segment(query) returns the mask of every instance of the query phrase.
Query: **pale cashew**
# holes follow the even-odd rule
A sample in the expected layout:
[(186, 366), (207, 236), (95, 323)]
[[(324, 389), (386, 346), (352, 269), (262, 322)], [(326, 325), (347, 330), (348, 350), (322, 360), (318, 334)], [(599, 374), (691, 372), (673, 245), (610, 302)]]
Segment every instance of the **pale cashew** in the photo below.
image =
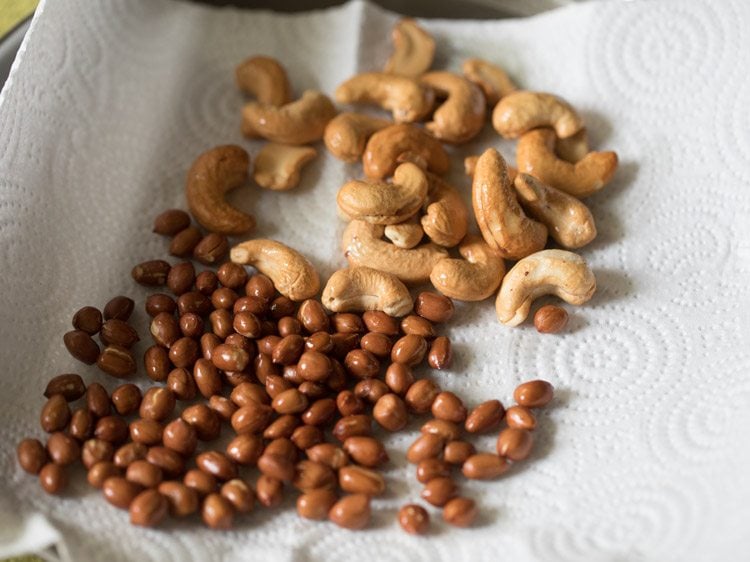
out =
[(591, 242), (596, 236), (597, 232), (593, 216), (587, 206), (576, 198), (543, 183), (530, 175), (522, 173), (515, 179), (514, 185), (522, 204), (535, 218), (547, 226), (550, 236), (563, 247), (569, 249), (574, 249), (582, 247)]
[(504, 158), (494, 149), (490, 148), (486, 150), (478, 160), (472, 184), (472, 197), (475, 216), (481, 232), (485, 240), (490, 246), (499, 250), (502, 256), (509, 259), (519, 259), (542, 249), (547, 239), (547, 228), (542, 224), (527, 217), (519, 204), (510, 180)]
[[(476, 165), (479, 159), (480, 155), (473, 155), (465, 157), (464, 162), (464, 166), (465, 176), (473, 177), (475, 171)], [(519, 171), (514, 167), (506, 163), (509, 177), (511, 183), (513, 183)]]
[(409, 249), (413, 248), (419, 244), (424, 236), (424, 231), (416, 215), (401, 223), (386, 226), (384, 232), (385, 237), (391, 241), (396, 246), (400, 248)]
[(437, 174), (443, 174), (447, 172), (450, 166), (450, 159), (443, 145), (431, 135), (415, 125), (405, 124), (396, 124), (385, 128), (373, 134), (368, 141), (363, 157), (363, 169), (366, 176), (374, 178), (383, 178), (391, 175), (400, 162), (412, 162)]
[(433, 267), (440, 260), (448, 257), (447, 251), (443, 248), (431, 243), (423, 244), (412, 249), (405, 249), (399, 248), (381, 239), (384, 232), (384, 227), (359, 220), (352, 220), (343, 233), (342, 248), (350, 266), (367, 266), (382, 271), (393, 274), (406, 284), (418, 284), (427, 282)]
[(461, 301), (480, 301), (492, 296), (499, 286), (505, 273), (505, 267), (504, 262), (498, 251), (490, 247), (479, 235), (469, 235), (460, 243), (459, 252), (463, 259), (444, 259), (436, 264), (430, 276), (430, 280), (435, 288), (444, 295)]
[(517, 90), (517, 87), (502, 68), (487, 61), (477, 58), (471, 58), (464, 61), (462, 68), (462, 72), (466, 78), (480, 87), (484, 94), (488, 106), (494, 107), (501, 98)]
[(224, 200), (225, 193), (238, 187), (247, 181), (250, 161), (248, 153), (241, 147), (234, 145), (224, 145), (210, 149), (199, 156), (193, 163), (188, 173), (185, 191), (188, 206), (195, 219), (204, 227), (210, 231), (230, 235), (246, 233), (255, 227), (255, 220), (252, 216), (237, 209)]
[(458, 190), (437, 176), (428, 173), (429, 190), (424, 209), (425, 213), (421, 219), (422, 229), (434, 243), (447, 247), (452, 247), (458, 244), (465, 236), (468, 228), (468, 210)]
[(335, 93), (336, 100), (340, 103), (363, 103), (374, 104), (392, 112), (393, 118), (397, 123), (417, 121), (426, 115), (431, 111), (434, 101), (434, 92), (421, 84), (413, 78), (391, 74), (371, 72), (357, 75), (338, 86)]
[(427, 197), (428, 185), (427, 179), (423, 171), (413, 163), (403, 163), (395, 170), (392, 183), (378, 182), (369, 182), (354, 180), (348, 182), (339, 190), (337, 201), (339, 208), (343, 214), (353, 219), (360, 219), (371, 223), (384, 225), (401, 223), (418, 211)]
[(393, 27), (392, 38), (394, 45), (394, 51), (384, 67), (384, 72), (394, 74), (411, 77), (416, 77), (428, 70), (432, 63), (434, 57), (435, 43), (431, 35), (418, 25), (413, 19), (403, 18)]
[(464, 143), (477, 135), (483, 127), (486, 113), (486, 101), (482, 92), (479, 87), (460, 75), (444, 71), (434, 71), (421, 76), (420, 82), (432, 88), (439, 96), (448, 98), (435, 111), (430, 122), (426, 123), (425, 128), (437, 138), (446, 142), (455, 143)]
[(380, 310), (391, 316), (399, 317), (407, 314), (412, 310), (413, 302), (408, 289), (396, 276), (369, 267), (359, 266), (336, 271), (332, 274), (323, 290), (321, 301), (324, 306), (334, 312)]
[(502, 98), (494, 108), (492, 118), (493, 126), (499, 134), (506, 138), (517, 138), (524, 133), (532, 129), (540, 127), (550, 127), (554, 128), (558, 137), (567, 138), (578, 132), (583, 126), (583, 121), (573, 108), (562, 99), (551, 94), (527, 91), (516, 91)]
[(255, 158), (254, 177), (255, 182), (262, 187), (273, 190), (287, 190), (297, 186), (300, 179), (300, 171), (305, 164), (315, 158), (317, 152), (314, 148), (307, 146), (293, 146), (275, 143), (267, 143), (259, 152)]
[(601, 190), (612, 177), (616, 171), (618, 160), (615, 152), (591, 152), (575, 164), (567, 162), (557, 157), (554, 152), (555, 132), (547, 127), (526, 132), (518, 141), (516, 159), (519, 171), (532, 175), (543, 182), (578, 198), (589, 196)]
[(295, 250), (277, 241), (268, 239), (254, 239), (246, 241), (235, 246), (230, 250), (230, 258), (232, 262), (240, 264), (250, 265), (270, 278), (279, 292), (293, 301), (301, 301), (315, 296), (320, 288), (320, 279), (312, 264), (301, 254)]
[(264, 56), (254, 56), (243, 61), (236, 69), (235, 75), (238, 87), (244, 92), (254, 96), (259, 102), (277, 106), (287, 104), (291, 97), (291, 90), (286, 72), (281, 64), (273, 58)]
[(523, 322), (528, 315), (532, 301), (543, 295), (549, 294), (557, 296), (570, 304), (580, 305), (590, 300), (596, 289), (596, 281), (594, 275), (583, 258), (577, 254), (564, 250), (544, 250), (520, 260), (505, 276), (496, 300), (496, 310), (498, 321), (509, 326), (516, 326)]
[(574, 164), (584, 158), (590, 151), (586, 129), (582, 128), (579, 132), (572, 136), (564, 139), (556, 138), (555, 143), (555, 152), (561, 159)]
[(367, 141), (372, 134), (392, 124), (389, 120), (351, 112), (346, 112), (340, 114), (330, 121), (324, 131), (324, 142), (329, 151), (337, 158), (352, 163), (357, 161), (363, 154)]
[(308, 90), (297, 100), (280, 107), (256, 102), (251, 102), (245, 105), (242, 111), (242, 133), (250, 138), (261, 137), (278, 143), (298, 145), (308, 143), (322, 138), (326, 125), (336, 114), (336, 110), (330, 99), (320, 92)]

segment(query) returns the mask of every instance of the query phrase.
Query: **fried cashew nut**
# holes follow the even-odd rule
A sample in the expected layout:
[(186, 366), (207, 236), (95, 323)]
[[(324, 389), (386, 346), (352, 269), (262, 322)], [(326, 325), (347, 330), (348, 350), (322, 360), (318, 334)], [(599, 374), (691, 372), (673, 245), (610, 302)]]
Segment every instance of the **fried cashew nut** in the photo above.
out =
[(314, 148), (307, 146), (296, 146), (274, 143), (267, 143), (256, 156), (253, 177), (256, 183), (263, 188), (274, 190), (287, 190), (297, 186), (300, 179), (300, 172), (304, 165), (316, 157), (317, 152)]
[(463, 301), (480, 301), (492, 296), (499, 286), (505, 273), (505, 267), (504, 262), (498, 251), (490, 247), (480, 236), (469, 235), (460, 243), (459, 252), (463, 259), (455, 259), (451, 258), (442, 260), (436, 264), (430, 276), (433, 286), (441, 293), (451, 298)]
[(593, 273), (583, 258), (577, 254), (564, 250), (544, 250), (520, 260), (505, 276), (496, 300), (496, 312), (499, 322), (509, 326), (517, 326), (527, 318), (532, 302), (540, 296), (549, 294), (557, 296), (571, 305), (580, 305), (590, 300), (596, 289), (596, 281)]
[(386, 226), (384, 232), (385, 237), (389, 240), (396, 246), (400, 248), (411, 249), (418, 245), (424, 236), (424, 231), (416, 215), (403, 222)]
[(328, 123), (325, 129), (323, 139), (326, 146), (330, 153), (337, 158), (352, 163), (356, 162), (364, 152), (367, 141), (374, 133), (392, 124), (389, 120), (351, 112), (346, 112), (338, 115)]
[(245, 60), (237, 67), (235, 72), (236, 82), (240, 90), (255, 97), (259, 102), (276, 106), (281, 106), (289, 102), (291, 97), (291, 89), (285, 69), (277, 60), (266, 56), (255, 56)]
[(233, 235), (246, 233), (255, 227), (255, 218), (239, 210), (227, 203), (224, 197), (227, 192), (240, 186), (247, 181), (250, 161), (248, 153), (241, 147), (234, 145), (224, 145), (210, 149), (199, 156), (193, 163), (188, 173), (185, 191), (188, 206), (192, 214), (201, 225), (210, 231), (222, 234)]
[(421, 76), (420, 82), (432, 88), (438, 96), (447, 98), (435, 111), (431, 121), (424, 126), (437, 138), (443, 141), (453, 143), (464, 143), (476, 136), (483, 127), (486, 113), (486, 101), (482, 92), (479, 87), (462, 76), (447, 71), (434, 71)]
[[(480, 155), (473, 155), (465, 157), (464, 162), (464, 166), (465, 176), (473, 177), (475, 170), (477, 162), (479, 159)], [(506, 163), (508, 171), (509, 178), (512, 184), (513, 183), (518, 173), (518, 170), (512, 166)]]
[(556, 138), (555, 143), (555, 152), (559, 158), (568, 162), (575, 164), (586, 156), (590, 151), (586, 128), (582, 128), (579, 132), (572, 136), (564, 139)]
[(449, 170), (450, 164), (449, 156), (441, 143), (431, 135), (415, 125), (405, 124), (396, 124), (385, 128), (373, 134), (367, 143), (363, 156), (363, 169), (366, 176), (374, 178), (383, 178), (391, 175), (400, 162), (412, 162), (437, 174), (444, 174)]
[(433, 242), (441, 246), (450, 247), (456, 246), (466, 235), (468, 227), (468, 210), (458, 190), (437, 176), (428, 173), (429, 189), (425, 206), (425, 213), (421, 219), (421, 224), (424, 231)]
[(464, 61), (462, 68), (462, 72), (466, 78), (480, 87), (485, 97), (488, 106), (494, 107), (501, 98), (517, 90), (517, 86), (512, 81), (504, 70), (498, 66), (479, 58), (471, 58)]
[(578, 132), (583, 126), (583, 121), (573, 108), (567, 102), (556, 96), (546, 93), (526, 91), (516, 91), (502, 98), (494, 108), (492, 118), (492, 125), (498, 133), (505, 138), (513, 139), (532, 129), (540, 127), (553, 127), (559, 138), (567, 138)]
[(329, 279), (322, 293), (321, 302), (325, 307), (334, 312), (380, 310), (391, 316), (398, 317), (404, 316), (412, 310), (413, 302), (408, 289), (396, 276), (369, 267), (359, 266), (336, 271)]
[(433, 61), (435, 49), (435, 42), (431, 35), (422, 28), (412, 18), (403, 18), (393, 27), (392, 38), (394, 46), (394, 51), (384, 67), (384, 72), (410, 77), (417, 77), (429, 69)]
[(338, 86), (335, 93), (336, 102), (349, 104), (356, 103), (374, 104), (392, 112), (393, 118), (397, 123), (417, 121), (429, 113), (433, 107), (434, 99), (434, 92), (429, 88), (422, 85), (415, 79), (393, 74), (371, 72), (357, 75)]

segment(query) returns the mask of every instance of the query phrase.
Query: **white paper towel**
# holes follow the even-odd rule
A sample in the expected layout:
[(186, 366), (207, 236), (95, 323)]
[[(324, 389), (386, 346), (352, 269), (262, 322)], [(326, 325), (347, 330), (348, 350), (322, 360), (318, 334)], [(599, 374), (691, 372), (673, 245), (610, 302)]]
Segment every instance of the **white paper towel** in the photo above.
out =
[[(230, 532), (209, 532), (196, 522), (169, 524), (165, 530), (143, 530), (127, 525), (127, 514), (108, 505), (77, 476), (64, 498), (49, 497), (15, 463), (15, 443), (26, 435), (40, 436), (38, 413), (46, 380), (59, 372), (75, 372), (113, 388), (117, 383), (69, 358), (61, 342), (74, 310), (86, 304), (102, 306), (111, 295), (124, 292), (142, 302), (146, 291), (133, 285), (128, 274), (133, 263), (165, 255), (166, 241), (150, 233), (152, 218), (163, 208), (183, 205), (183, 178), (194, 156), (215, 144), (237, 142), (256, 154), (261, 143), (245, 141), (238, 132), (242, 97), (233, 84), (234, 65), (253, 53), (270, 54), (285, 63), (296, 92), (315, 87), (327, 92), (355, 72), (380, 68), (390, 51), (389, 31), (396, 17), (361, 2), (298, 16), (210, 8), (162, 0), (88, 2), (72, 0), (42, 4), (0, 103), (0, 249), (3, 285), (0, 295), (0, 528), (24, 530), (21, 520), (41, 512), (60, 532), (73, 560), (497, 560), (750, 560), (750, 493), (748, 432), (750, 428), (750, 212), (750, 35), (750, 5), (742, 0), (587, 3), (525, 20), (492, 22), (423, 22), (437, 39), (436, 67), (458, 70), (463, 57), (480, 56), (500, 63), (526, 88), (557, 92), (583, 112), (595, 148), (617, 150), (622, 164), (611, 186), (589, 200), (599, 228), (598, 240), (582, 251), (597, 273), (599, 291), (588, 306), (575, 310), (565, 336), (540, 336), (531, 328), (509, 329), (496, 324), (491, 302), (461, 307), (449, 329), (458, 356), (451, 372), (429, 375), (473, 404), (493, 396), (508, 401), (517, 382), (536, 377), (550, 378), (558, 389), (556, 406), (541, 417), (533, 459), (497, 482), (460, 484), (482, 506), (479, 526), (466, 530), (448, 529), (433, 509), (434, 531), (424, 539), (405, 535), (394, 521), (398, 506), (418, 498), (419, 488), (402, 456), (413, 433), (390, 438), (389, 496), (375, 501), (374, 525), (356, 534), (297, 518), (290, 499), (282, 511), (257, 510)], [(231, 197), (259, 218), (259, 234), (284, 241), (308, 254), (324, 276), (343, 264), (334, 200), (339, 185), (359, 171), (325, 155), (306, 169), (298, 190), (276, 194), (248, 188)], [(454, 183), (469, 193), (460, 158), (492, 143), (512, 158), (512, 146), (487, 129), (481, 140), (455, 150)], [(6, 531), (0, 555), (19, 545)], [(145, 312), (137, 311), (136, 323), (145, 329)]]

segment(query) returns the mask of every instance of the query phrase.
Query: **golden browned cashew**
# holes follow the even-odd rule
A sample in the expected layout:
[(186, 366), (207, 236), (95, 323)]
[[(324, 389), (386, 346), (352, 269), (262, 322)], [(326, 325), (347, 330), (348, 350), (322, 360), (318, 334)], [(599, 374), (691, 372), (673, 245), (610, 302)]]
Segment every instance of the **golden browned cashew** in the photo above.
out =
[(555, 145), (555, 152), (561, 159), (574, 164), (584, 158), (590, 151), (586, 129), (582, 128), (579, 132), (572, 136), (564, 139), (556, 138)]
[(246, 241), (235, 246), (230, 250), (230, 258), (232, 262), (252, 266), (256, 269), (270, 278), (280, 293), (293, 301), (301, 301), (315, 296), (320, 288), (319, 276), (311, 263), (301, 254), (295, 250), (277, 241), (268, 239), (254, 239)]
[(387, 225), (400, 223), (415, 214), (420, 208), (427, 197), (428, 185), (427, 179), (423, 171), (413, 163), (403, 163), (395, 171), (392, 183), (354, 180), (347, 182), (339, 191), (337, 198), (338, 206), (343, 214), (353, 219), (360, 219), (375, 224)]
[(462, 68), (462, 72), (467, 79), (479, 86), (484, 94), (488, 106), (494, 107), (501, 98), (517, 90), (516, 86), (502, 68), (482, 59), (476, 58), (471, 58), (464, 61)]
[(254, 56), (243, 61), (235, 70), (236, 82), (240, 90), (255, 97), (259, 102), (276, 106), (287, 104), (291, 97), (291, 90), (286, 72), (281, 64), (273, 58), (264, 56)]
[(516, 91), (502, 98), (494, 108), (492, 118), (493, 127), (502, 136), (506, 138), (517, 138), (524, 133), (532, 129), (540, 127), (553, 127), (559, 138), (567, 138), (578, 132), (583, 126), (583, 121), (573, 108), (566, 102), (560, 98), (548, 93), (525, 91)]
[(547, 240), (547, 228), (542, 224), (527, 217), (520, 206), (510, 180), (504, 159), (495, 149), (489, 148), (481, 155), (477, 163), (472, 184), (472, 197), (475, 216), (482, 235), (487, 243), (498, 250), (504, 258), (519, 259), (542, 249)]
[(259, 136), (278, 143), (295, 145), (308, 143), (322, 138), (326, 125), (336, 114), (336, 110), (330, 99), (320, 92), (309, 90), (304, 92), (301, 98), (280, 107), (256, 102), (251, 102), (245, 105), (242, 111), (242, 133), (251, 138)]
[(262, 187), (273, 190), (287, 190), (297, 186), (300, 179), (300, 171), (304, 165), (315, 157), (317, 153), (314, 148), (307, 146), (293, 146), (275, 143), (267, 143), (256, 156), (254, 171), (254, 181)]
[(389, 120), (351, 112), (346, 112), (340, 114), (330, 121), (324, 131), (324, 142), (329, 151), (336, 157), (347, 162), (356, 162), (363, 154), (367, 141), (372, 134), (392, 124)]
[(425, 213), (421, 220), (422, 229), (434, 243), (447, 247), (452, 247), (458, 244), (465, 236), (468, 228), (468, 210), (458, 190), (434, 174), (428, 174), (429, 189), (425, 209)]
[(382, 271), (393, 274), (406, 284), (417, 284), (427, 282), (433, 267), (440, 260), (448, 257), (447, 251), (443, 248), (431, 243), (424, 244), (412, 249), (405, 249), (399, 248), (381, 239), (384, 232), (384, 227), (359, 220), (352, 220), (343, 233), (342, 248), (350, 266), (367, 266)]
[(225, 193), (242, 185), (247, 180), (250, 160), (248, 153), (241, 147), (234, 145), (224, 145), (210, 149), (199, 156), (193, 163), (188, 173), (185, 192), (188, 206), (195, 219), (208, 230), (222, 234), (231, 235), (246, 233), (255, 227), (255, 220), (252, 216), (237, 209), (224, 200)]
[(552, 186), (578, 198), (586, 197), (601, 190), (611, 179), (617, 167), (618, 159), (615, 152), (591, 152), (575, 164), (567, 162), (557, 157), (554, 152), (555, 132), (547, 127), (526, 132), (518, 141), (516, 158), (519, 171), (527, 173)]
[(431, 35), (422, 28), (412, 18), (403, 18), (393, 27), (392, 38), (394, 45), (394, 51), (384, 67), (384, 72), (394, 74), (411, 77), (416, 77), (427, 71), (431, 65), (434, 57), (435, 43)]
[(564, 250), (544, 250), (520, 260), (505, 276), (496, 300), (496, 311), (499, 322), (509, 326), (517, 326), (525, 320), (529, 313), (531, 303), (540, 296), (549, 294), (554, 295), (573, 305), (580, 305), (590, 300), (596, 289), (596, 281), (594, 275), (583, 258), (577, 254)]
[(321, 301), (324, 306), (334, 312), (380, 310), (391, 316), (399, 317), (407, 314), (413, 308), (413, 302), (408, 289), (396, 276), (369, 267), (359, 266), (336, 271), (331, 277), (323, 290)]
[(385, 237), (391, 241), (395, 245), (400, 248), (409, 249), (413, 248), (419, 244), (424, 236), (424, 231), (416, 215), (401, 223), (386, 226), (384, 232)]
[(430, 276), (431, 282), (438, 291), (448, 297), (464, 301), (480, 301), (492, 296), (499, 286), (505, 273), (505, 267), (504, 262), (498, 251), (490, 247), (479, 235), (469, 235), (460, 243), (459, 252), (463, 259), (444, 259), (436, 264)]
[(593, 216), (587, 206), (576, 198), (541, 182), (530, 175), (521, 173), (516, 179), (514, 183), (517, 193), (524, 207), (538, 220), (547, 226), (550, 236), (563, 247), (569, 249), (574, 249), (582, 247), (591, 242), (596, 236), (597, 232)]
[(416, 80), (408, 77), (391, 74), (372, 72), (356, 75), (338, 86), (335, 93), (336, 100), (340, 103), (363, 103), (374, 104), (392, 112), (393, 118), (397, 123), (417, 121), (431, 111), (434, 101), (434, 91), (422, 85)]
[(464, 143), (477, 135), (484, 124), (486, 112), (486, 101), (479, 87), (460, 75), (444, 71), (434, 71), (421, 76), (420, 81), (433, 89), (439, 96), (448, 98), (435, 110), (431, 121), (426, 124), (425, 128), (437, 138), (446, 142), (455, 143)]
[[(479, 160), (480, 155), (473, 155), (465, 157), (464, 161), (464, 165), (465, 175), (473, 177), (475, 170), (477, 161)], [(513, 183), (518, 173), (518, 170), (512, 166), (506, 163), (509, 177), (511, 183)]]
[(373, 134), (368, 141), (363, 157), (363, 167), (365, 175), (374, 178), (383, 178), (391, 175), (399, 163), (407, 161), (412, 162), (437, 174), (443, 174), (447, 172), (450, 166), (450, 159), (445, 149), (439, 141), (419, 127), (408, 124), (396, 124), (385, 128)]

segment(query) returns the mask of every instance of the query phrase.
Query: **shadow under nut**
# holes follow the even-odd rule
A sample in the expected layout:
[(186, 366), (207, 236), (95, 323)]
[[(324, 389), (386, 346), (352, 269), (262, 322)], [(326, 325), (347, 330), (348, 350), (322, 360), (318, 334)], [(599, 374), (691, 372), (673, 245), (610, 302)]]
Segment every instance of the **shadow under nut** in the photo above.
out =
[(510, 139), (517, 138), (526, 132), (539, 127), (552, 127), (559, 138), (567, 138), (577, 133), (583, 126), (583, 121), (573, 107), (564, 100), (551, 94), (521, 90), (509, 94), (501, 99), (495, 107), (492, 116), (492, 124), (496, 131), (502, 136)]
[(420, 81), (435, 90), (438, 94), (447, 98), (433, 113), (432, 120), (425, 125), (426, 129), (439, 139), (448, 142), (457, 144), (467, 142), (478, 134), (484, 125), (486, 112), (486, 100), (480, 88), (462, 76), (447, 71), (434, 71), (421, 76)]
[(345, 112), (338, 115), (329, 122), (325, 129), (323, 139), (326, 146), (330, 153), (337, 158), (347, 162), (354, 163), (362, 156), (368, 139), (376, 132), (392, 124), (389, 120), (352, 112)]
[(247, 59), (237, 66), (235, 73), (236, 82), (240, 90), (255, 97), (259, 102), (277, 106), (285, 105), (291, 99), (291, 89), (285, 69), (276, 59), (264, 56), (255, 56)]
[(406, 124), (395, 124), (380, 130), (373, 134), (367, 143), (363, 156), (363, 171), (369, 177), (381, 179), (391, 175), (399, 164), (406, 161), (413, 162), (438, 175), (445, 174), (450, 168), (450, 159), (441, 142), (424, 130), (414, 125)]
[(490, 297), (499, 287), (505, 272), (505, 265), (502, 257), (498, 251), (488, 246), (480, 236), (468, 235), (459, 247), (459, 252), (463, 259), (445, 259), (438, 262), (431, 272), (430, 279), (433, 285), (440, 293), (451, 298), (464, 301), (480, 301)]

